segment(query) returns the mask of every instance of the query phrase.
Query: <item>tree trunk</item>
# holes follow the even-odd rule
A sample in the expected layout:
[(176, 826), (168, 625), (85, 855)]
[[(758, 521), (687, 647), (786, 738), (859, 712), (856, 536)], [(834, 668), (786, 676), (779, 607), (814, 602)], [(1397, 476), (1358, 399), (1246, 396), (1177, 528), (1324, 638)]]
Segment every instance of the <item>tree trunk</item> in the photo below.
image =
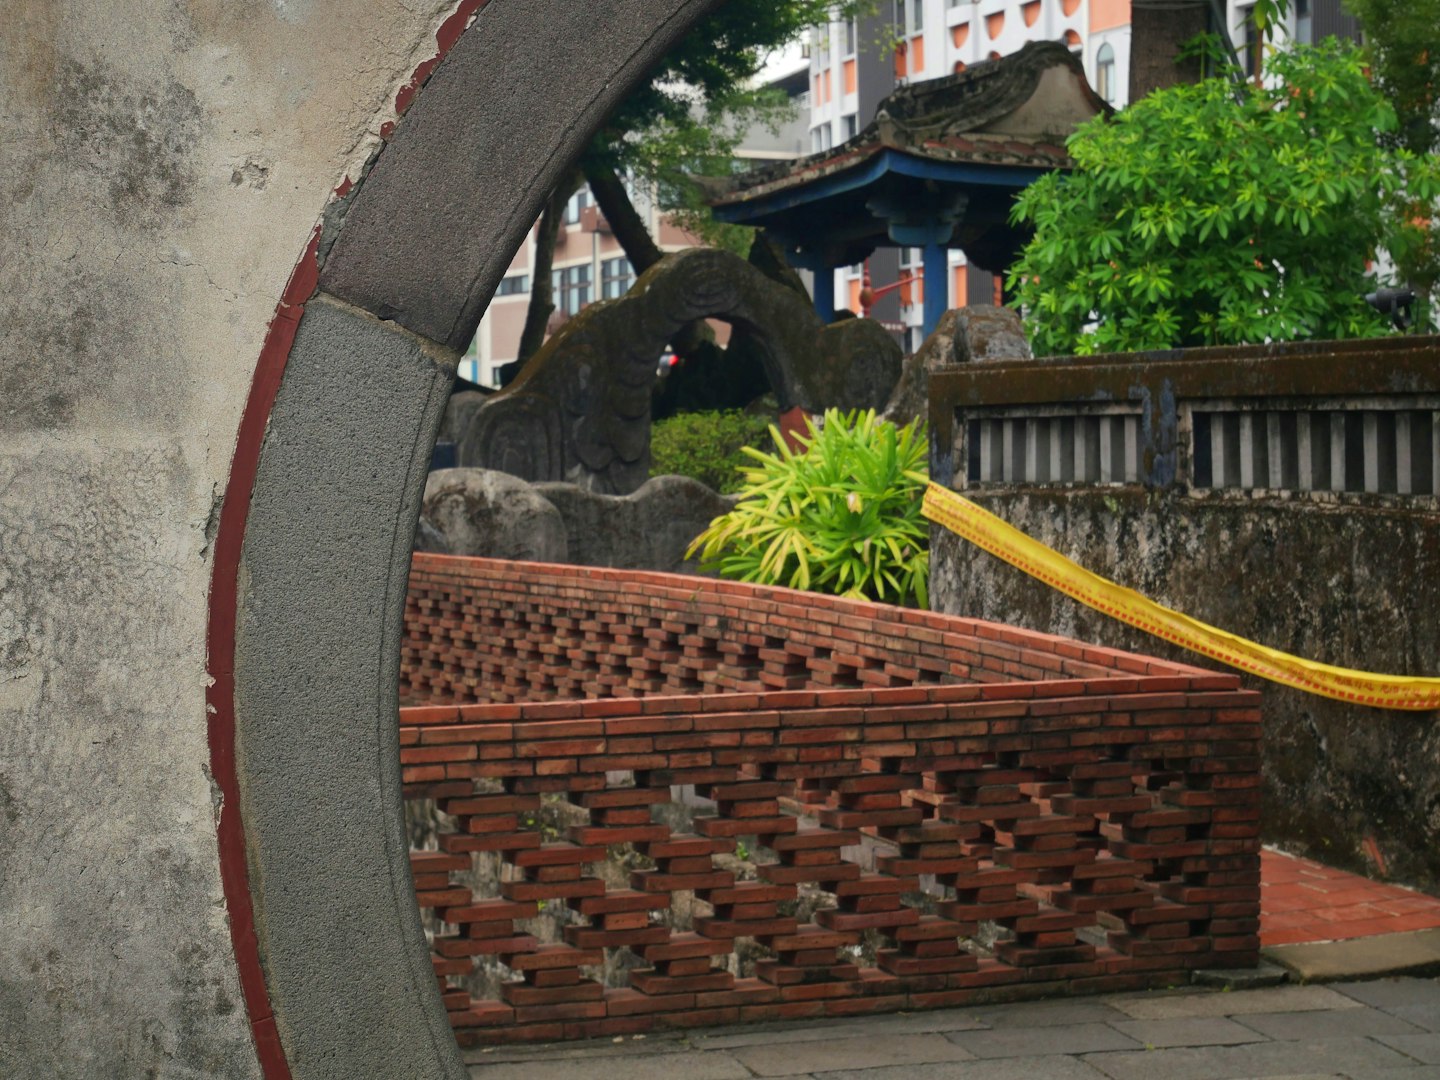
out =
[[(612, 233), (624, 251), (637, 277), (645, 272), (662, 258), (664, 253), (656, 243), (635, 207), (622, 181), (610, 166), (590, 163), (584, 167), (585, 177), (599, 209), (604, 215)], [(724, 351), (715, 342), (714, 334), (707, 323), (700, 321), (682, 327), (671, 340), (671, 345), (677, 356), (688, 362), (718, 363), (723, 361)]]
[(501, 371), (502, 386), (510, 381), (544, 342), (549, 319), (555, 309), (552, 270), (555, 248), (569, 199), (579, 187), (582, 177), (578, 170), (571, 170), (564, 174), (547, 200), (538, 225), (534, 261), (531, 270), (531, 288), (526, 318), (518, 349), (517, 360)]
[(635, 208), (623, 183), (612, 168), (607, 165), (587, 163), (584, 168), (584, 175), (598, 208), (604, 215), (612, 233), (626, 254), (637, 277), (646, 271), (663, 257), (663, 253), (650, 234), (646, 225)]

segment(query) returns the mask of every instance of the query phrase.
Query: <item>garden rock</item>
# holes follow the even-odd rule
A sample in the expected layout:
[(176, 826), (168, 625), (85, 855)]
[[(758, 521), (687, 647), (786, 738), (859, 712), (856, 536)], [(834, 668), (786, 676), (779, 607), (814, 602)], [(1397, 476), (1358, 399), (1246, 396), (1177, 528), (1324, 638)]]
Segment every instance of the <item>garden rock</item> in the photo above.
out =
[(557, 509), (526, 482), (504, 473), (474, 469), (450, 469), (433, 472), (427, 482), (417, 536), (432, 544), (438, 541), (449, 554), (562, 563), (568, 561), (565, 523)]

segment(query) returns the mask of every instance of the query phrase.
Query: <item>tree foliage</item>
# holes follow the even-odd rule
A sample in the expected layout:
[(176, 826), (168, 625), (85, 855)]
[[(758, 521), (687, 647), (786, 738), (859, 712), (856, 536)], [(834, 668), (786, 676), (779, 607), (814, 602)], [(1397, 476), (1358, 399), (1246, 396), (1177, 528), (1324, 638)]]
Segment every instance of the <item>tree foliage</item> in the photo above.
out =
[(1399, 119), (1393, 140), (1417, 154), (1433, 153), (1440, 145), (1440, 0), (1345, 0), (1345, 5), (1361, 19), (1368, 54), (1375, 83), (1390, 100)]
[(1402, 264), (1428, 245), (1440, 182), (1435, 160), (1392, 147), (1376, 137), (1396, 131), (1395, 110), (1368, 80), (1360, 52), (1332, 42), (1272, 53), (1263, 82), (1239, 85), (1222, 77), (1156, 92), (1114, 116), (1086, 122), (1069, 140), (1074, 172), (1048, 174), (1018, 197), (1012, 216), (1037, 230), (1008, 276), (1018, 303), (1027, 313), (1036, 351), (1060, 354), (1383, 334), (1389, 326), (1362, 298), (1375, 285), (1368, 268), (1382, 246)]

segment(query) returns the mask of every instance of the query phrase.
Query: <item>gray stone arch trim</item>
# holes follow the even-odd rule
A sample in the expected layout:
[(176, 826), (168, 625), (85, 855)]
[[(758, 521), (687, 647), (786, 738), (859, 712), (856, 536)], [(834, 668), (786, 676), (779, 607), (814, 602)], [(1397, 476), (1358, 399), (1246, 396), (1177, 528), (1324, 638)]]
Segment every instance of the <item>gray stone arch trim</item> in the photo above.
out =
[(286, 1060), (294, 1077), (465, 1077), (465, 1071), (443, 1010), (415, 905), (402, 814), (396, 718), (400, 631), (411, 547), (427, 466), (455, 361), (553, 180), (617, 101), (714, 0), (491, 0), (433, 74), (345, 210), (320, 278), (322, 294), (307, 300), (260, 446), (238, 565), (233, 698), (241, 813), (260, 962)]

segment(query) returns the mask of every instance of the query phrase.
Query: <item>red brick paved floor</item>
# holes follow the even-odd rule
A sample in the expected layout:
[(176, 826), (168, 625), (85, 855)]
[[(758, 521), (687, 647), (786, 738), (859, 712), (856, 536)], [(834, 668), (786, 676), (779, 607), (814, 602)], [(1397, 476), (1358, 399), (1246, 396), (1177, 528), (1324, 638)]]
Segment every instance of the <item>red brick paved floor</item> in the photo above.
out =
[(1440, 900), (1402, 887), (1380, 883), (1308, 860), (1266, 849), (1261, 856), (1261, 946), (1359, 938), (1397, 932), (1440, 928)]

